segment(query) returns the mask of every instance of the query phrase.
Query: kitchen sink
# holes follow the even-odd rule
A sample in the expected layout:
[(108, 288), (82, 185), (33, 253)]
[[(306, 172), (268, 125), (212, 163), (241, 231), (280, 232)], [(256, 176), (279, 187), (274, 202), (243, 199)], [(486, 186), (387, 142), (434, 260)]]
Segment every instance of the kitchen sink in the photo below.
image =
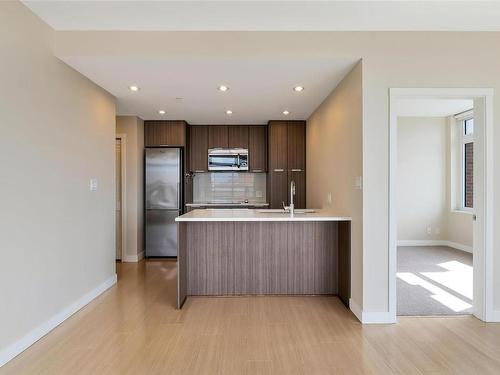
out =
[[(259, 209), (258, 212), (261, 213), (268, 213), (285, 214), (289, 215), (291, 213), (288, 211), (286, 211), (282, 209)], [(313, 213), (317, 211), (314, 209), (295, 209), (293, 213), (298, 214)]]

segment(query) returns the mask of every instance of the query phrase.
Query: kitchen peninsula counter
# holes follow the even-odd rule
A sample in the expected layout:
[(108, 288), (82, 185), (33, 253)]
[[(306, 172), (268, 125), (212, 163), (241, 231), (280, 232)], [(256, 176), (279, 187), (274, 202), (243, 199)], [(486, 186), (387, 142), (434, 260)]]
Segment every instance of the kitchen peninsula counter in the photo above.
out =
[(352, 219), (347, 216), (339, 216), (328, 211), (324, 210), (315, 210), (315, 212), (303, 213), (296, 213), (292, 216), (290, 213), (280, 212), (273, 212), (269, 210), (249, 209), (206, 209), (202, 210), (194, 210), (186, 214), (180, 216), (175, 220), (178, 222), (196, 222), (239, 221), (245, 222), (246, 221), (349, 221)]
[(181, 308), (188, 296), (267, 295), (337, 295), (347, 306), (350, 295), (350, 217), (339, 215), (323, 210), (310, 213), (296, 213), (292, 216), (288, 213), (248, 209), (216, 209), (194, 210), (175, 219), (178, 224), (178, 307)]

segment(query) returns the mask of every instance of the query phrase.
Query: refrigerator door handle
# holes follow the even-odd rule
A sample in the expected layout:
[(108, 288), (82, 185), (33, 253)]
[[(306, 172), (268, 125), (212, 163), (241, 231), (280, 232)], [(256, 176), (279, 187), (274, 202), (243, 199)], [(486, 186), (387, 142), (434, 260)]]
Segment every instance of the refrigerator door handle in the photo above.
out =
[(177, 207), (180, 211), (182, 209), (181, 198), (181, 190), (180, 182), (178, 182), (177, 185)]

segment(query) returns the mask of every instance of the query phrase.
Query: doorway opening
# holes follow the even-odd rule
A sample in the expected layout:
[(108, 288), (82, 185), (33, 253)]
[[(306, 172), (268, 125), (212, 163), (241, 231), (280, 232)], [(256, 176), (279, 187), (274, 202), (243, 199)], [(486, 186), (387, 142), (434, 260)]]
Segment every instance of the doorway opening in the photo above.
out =
[(115, 257), (116, 261), (123, 261), (126, 247), (126, 209), (125, 194), (126, 182), (125, 178), (126, 164), (126, 134), (117, 134), (115, 140)]
[(455, 315), (472, 314), (473, 296), (473, 164), (472, 152), (474, 143), (473, 124), (473, 100), (449, 99), (407, 99), (400, 102), (397, 122), (397, 227), (397, 316)]
[(489, 321), (493, 319), (492, 296), (492, 212), (491, 208), (492, 188), (491, 156), (492, 152), (492, 89), (390, 89), (390, 150), (389, 273), (389, 309), (394, 323), (397, 315), (444, 315), (473, 314), (482, 320)]

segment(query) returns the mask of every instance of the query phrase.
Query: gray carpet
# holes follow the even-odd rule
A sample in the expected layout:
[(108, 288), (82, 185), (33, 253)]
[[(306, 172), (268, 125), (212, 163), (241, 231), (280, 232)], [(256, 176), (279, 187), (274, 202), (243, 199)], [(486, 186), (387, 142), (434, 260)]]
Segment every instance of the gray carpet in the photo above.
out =
[(471, 293), (472, 287), (472, 254), (448, 247), (434, 246), (424, 247), (398, 247), (397, 262), (397, 315), (425, 316), (434, 315), (458, 315), (471, 314), (472, 297)]

